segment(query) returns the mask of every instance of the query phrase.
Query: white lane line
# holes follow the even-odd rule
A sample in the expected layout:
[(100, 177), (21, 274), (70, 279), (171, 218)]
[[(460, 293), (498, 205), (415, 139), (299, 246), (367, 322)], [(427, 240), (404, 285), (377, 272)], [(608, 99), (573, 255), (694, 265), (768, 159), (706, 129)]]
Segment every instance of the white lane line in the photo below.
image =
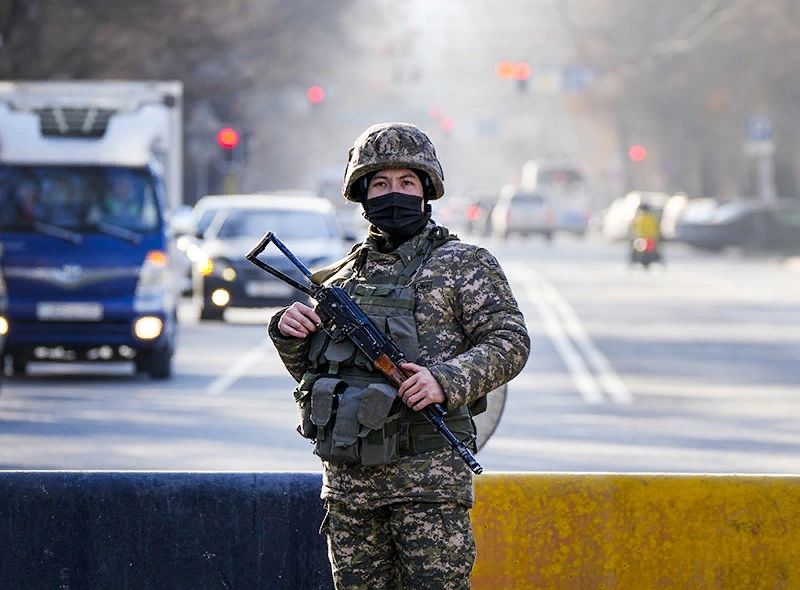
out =
[(613, 403), (626, 404), (633, 402), (633, 397), (608, 360), (593, 343), (574, 310), (567, 301), (547, 279), (529, 267), (524, 270), (524, 283), (541, 316), (545, 331), (564, 362), (576, 387), (586, 403), (599, 403), (604, 401), (604, 391)]
[(544, 329), (567, 368), (575, 386), (586, 403), (594, 404), (603, 402), (604, 398), (601, 390), (581, 356), (567, 336), (557, 316), (546, 303), (540, 291), (537, 282), (525, 281), (529, 297), (535, 304), (542, 320)]
[(591, 367), (597, 379), (604, 390), (613, 401), (620, 404), (627, 404), (633, 401), (632, 395), (607, 359), (592, 341), (579, 319), (576, 312), (556, 288), (543, 277), (531, 270), (531, 274), (538, 280), (546, 302), (551, 305), (560, 316), (567, 334), (575, 343)]
[(265, 338), (254, 348), (241, 358), (226, 372), (211, 383), (204, 392), (208, 395), (219, 395), (225, 393), (230, 386), (247, 372), (252, 365), (259, 360), (264, 358), (268, 350), (268, 340)]

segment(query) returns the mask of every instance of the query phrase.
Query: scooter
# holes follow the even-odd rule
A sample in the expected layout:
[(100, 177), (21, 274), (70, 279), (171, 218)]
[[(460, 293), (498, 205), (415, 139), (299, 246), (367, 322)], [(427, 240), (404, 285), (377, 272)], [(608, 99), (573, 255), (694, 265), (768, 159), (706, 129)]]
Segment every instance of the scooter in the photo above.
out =
[(649, 265), (655, 262), (662, 262), (662, 258), (658, 246), (658, 241), (651, 238), (637, 238), (632, 242), (631, 257), (631, 264), (641, 264), (645, 268), (649, 268)]

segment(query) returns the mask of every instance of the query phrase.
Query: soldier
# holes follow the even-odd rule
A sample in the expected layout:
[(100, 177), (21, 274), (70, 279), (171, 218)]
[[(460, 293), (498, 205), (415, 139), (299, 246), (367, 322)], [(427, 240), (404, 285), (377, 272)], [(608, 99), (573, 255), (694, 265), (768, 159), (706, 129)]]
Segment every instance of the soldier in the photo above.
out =
[(273, 315), (268, 331), (287, 369), (299, 383), (294, 395), (300, 414), (299, 433), (316, 441), (315, 452), (323, 460), (323, 497), (327, 512), (320, 530), (326, 534), (336, 589), (467, 589), (476, 553), (468, 511), (473, 505), (472, 472), (418, 411), (435, 402), (444, 405), (448, 411), (445, 421), (454, 434), (474, 447), (475, 427), (471, 416), (485, 409), (485, 394), (512, 379), (523, 368), (529, 353), (529, 339), (522, 316), (500, 265), (486, 249), (466, 244), (432, 221), (429, 202), (444, 196), (443, 173), (432, 143), (424, 132), (407, 122), (373, 125), (355, 140), (346, 169), (343, 190), (344, 199), (360, 203), (371, 225), (365, 241), (355, 246), (348, 257), (318, 272), (315, 278), (343, 287), (381, 330), (394, 340), (410, 362), (400, 365), (411, 376), (395, 391), (347, 339), (337, 342), (318, 329), (321, 320), (312, 308), (297, 302)]

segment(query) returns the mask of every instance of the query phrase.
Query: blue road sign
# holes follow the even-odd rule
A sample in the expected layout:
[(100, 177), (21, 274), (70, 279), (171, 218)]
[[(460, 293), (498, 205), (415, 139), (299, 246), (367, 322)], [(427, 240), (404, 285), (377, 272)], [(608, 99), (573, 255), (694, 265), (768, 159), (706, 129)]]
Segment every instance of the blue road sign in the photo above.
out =
[(749, 141), (768, 141), (772, 139), (773, 135), (773, 128), (771, 120), (767, 115), (759, 114), (753, 114), (748, 117), (745, 124), (747, 139)]

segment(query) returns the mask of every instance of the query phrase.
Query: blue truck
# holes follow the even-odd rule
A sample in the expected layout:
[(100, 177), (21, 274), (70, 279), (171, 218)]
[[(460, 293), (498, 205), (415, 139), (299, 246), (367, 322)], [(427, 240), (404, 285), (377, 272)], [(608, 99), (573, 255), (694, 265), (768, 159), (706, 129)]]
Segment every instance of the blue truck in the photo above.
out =
[(133, 361), (136, 371), (158, 379), (170, 378), (177, 339), (177, 308), (179, 297), (173, 263), (176, 256), (169, 215), (182, 201), (181, 82), (72, 81), (68, 82), (0, 82), (0, 342), (3, 347), (0, 367), (22, 376), (33, 361)]

